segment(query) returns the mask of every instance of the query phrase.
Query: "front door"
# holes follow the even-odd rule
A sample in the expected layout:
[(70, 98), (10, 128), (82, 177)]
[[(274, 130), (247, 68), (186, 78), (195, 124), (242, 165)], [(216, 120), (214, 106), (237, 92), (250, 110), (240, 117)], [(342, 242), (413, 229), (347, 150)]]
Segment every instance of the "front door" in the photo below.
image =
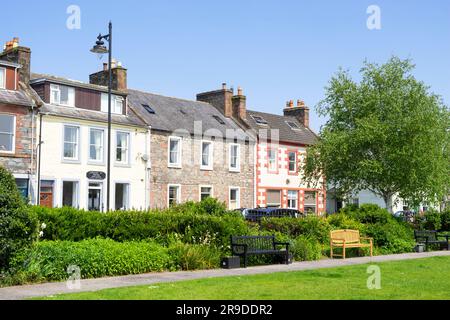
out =
[(53, 192), (53, 181), (41, 181), (40, 194), (40, 203), (39, 201), (40, 206), (49, 208), (53, 208), (53, 201), (54, 197)]
[(91, 211), (102, 211), (103, 209), (102, 188), (102, 184), (100, 183), (89, 183), (88, 198), (88, 210)]

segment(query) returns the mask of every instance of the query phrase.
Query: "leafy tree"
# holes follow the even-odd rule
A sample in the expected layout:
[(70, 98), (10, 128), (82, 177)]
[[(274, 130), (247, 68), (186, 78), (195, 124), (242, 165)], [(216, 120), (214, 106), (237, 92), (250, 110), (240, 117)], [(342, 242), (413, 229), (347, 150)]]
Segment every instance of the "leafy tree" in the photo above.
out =
[(37, 219), (25, 204), (23, 198), (18, 190), (13, 177), (6, 169), (0, 166), (0, 270), (7, 268), (12, 255), (19, 250), (29, 245), (36, 239), (37, 229)]
[(331, 185), (342, 195), (367, 189), (384, 199), (387, 209), (392, 210), (394, 196), (398, 195), (412, 205), (416, 205), (422, 202), (437, 203), (449, 189), (450, 166), (449, 135), (450, 122), (449, 111), (440, 97), (430, 92), (428, 87), (412, 75), (414, 67), (410, 60), (402, 60), (393, 56), (387, 63), (380, 65), (365, 62), (361, 72), (361, 79), (359, 83), (353, 80), (348, 71), (340, 70), (331, 80), (325, 92), (325, 98), (317, 105), (317, 110), (320, 115), (329, 117), (327, 123), (322, 127), (320, 143), (310, 149), (302, 169), (310, 182), (323, 173)]

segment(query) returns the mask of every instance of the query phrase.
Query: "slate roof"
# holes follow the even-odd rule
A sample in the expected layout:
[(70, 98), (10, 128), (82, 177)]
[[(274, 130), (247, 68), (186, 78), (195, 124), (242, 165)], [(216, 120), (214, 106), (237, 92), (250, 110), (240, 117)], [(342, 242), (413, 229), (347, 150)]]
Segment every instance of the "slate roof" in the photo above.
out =
[[(283, 142), (293, 143), (307, 145), (313, 145), (318, 141), (318, 137), (311, 129), (307, 128), (294, 117), (272, 114), (262, 112), (247, 110), (247, 121), (252, 128), (258, 132), (261, 129), (268, 129), (267, 136), (269, 139), (271, 136), (270, 130), (279, 130), (279, 140)], [(267, 123), (267, 125), (260, 125), (256, 122), (252, 116), (258, 116), (263, 118)], [(285, 122), (292, 122), (296, 123), (299, 129), (293, 129)]]
[(19, 91), (0, 89), (0, 103), (17, 105), (24, 106), (32, 106), (33, 102), (32, 101), (23, 91)]
[[(128, 100), (129, 106), (155, 130), (172, 132), (178, 129), (187, 130), (190, 134), (194, 134), (194, 123), (200, 121), (203, 133), (208, 130), (213, 129), (219, 130), (224, 137), (227, 137), (227, 130), (229, 130), (228, 134), (236, 134), (236, 139), (243, 140), (255, 141), (255, 137), (250, 133), (245, 134), (243, 129), (231, 119), (227, 118), (220, 113), (215, 107), (208, 103), (175, 98), (129, 89), (128, 92)], [(143, 105), (147, 105), (153, 109), (155, 113), (151, 114), (145, 109)], [(215, 118), (218, 118), (225, 123), (222, 124)]]
[[(107, 123), (108, 119), (108, 114), (104, 112), (88, 110), (86, 109), (70, 107), (60, 106), (49, 104), (43, 104), (40, 109), (40, 113), (51, 115), (71, 118), (76, 119), (87, 120)], [(147, 125), (135, 115), (133, 111), (129, 111), (128, 115), (124, 115), (112, 114), (112, 123), (117, 124), (124, 125), (145, 127)]]

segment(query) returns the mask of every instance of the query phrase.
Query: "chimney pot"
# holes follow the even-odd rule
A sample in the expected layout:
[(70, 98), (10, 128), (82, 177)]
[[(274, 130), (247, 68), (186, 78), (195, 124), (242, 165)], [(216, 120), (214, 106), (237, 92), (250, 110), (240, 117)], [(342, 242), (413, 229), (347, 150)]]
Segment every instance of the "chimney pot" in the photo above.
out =
[(103, 70), (106, 71), (108, 70), (108, 63), (103, 63)]
[(227, 84), (226, 83), (222, 83), (222, 89), (225, 90), (227, 89)]
[(290, 100), (289, 103), (289, 107), (292, 108), (294, 107), (294, 103), (293, 100)]
[(240, 87), (238, 87), (238, 94), (236, 95), (241, 96), (243, 95), (243, 89)]

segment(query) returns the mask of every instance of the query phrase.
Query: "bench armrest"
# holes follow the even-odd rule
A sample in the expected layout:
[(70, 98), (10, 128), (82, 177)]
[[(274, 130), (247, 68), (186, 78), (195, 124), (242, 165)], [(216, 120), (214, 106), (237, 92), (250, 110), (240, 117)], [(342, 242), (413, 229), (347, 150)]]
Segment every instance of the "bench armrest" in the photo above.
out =
[(373, 238), (371, 237), (360, 237), (361, 240), (368, 240), (373, 241)]
[(439, 238), (446, 238), (447, 241), (449, 241), (450, 235), (441, 235), (437, 234), (436, 237)]

